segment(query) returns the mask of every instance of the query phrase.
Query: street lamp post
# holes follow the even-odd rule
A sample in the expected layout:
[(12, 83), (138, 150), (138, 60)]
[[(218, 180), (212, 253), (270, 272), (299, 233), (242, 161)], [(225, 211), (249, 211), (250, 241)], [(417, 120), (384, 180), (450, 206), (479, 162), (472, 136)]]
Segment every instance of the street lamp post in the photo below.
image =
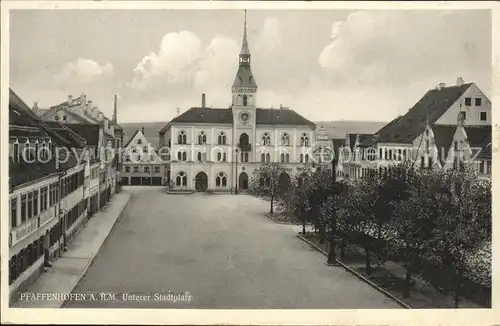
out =
[(235, 194), (238, 194), (238, 148), (235, 149), (236, 154), (235, 161)]
[[(326, 264), (329, 266), (339, 265), (338, 264), (336, 257), (335, 235), (336, 231), (336, 214), (334, 209), (333, 215), (331, 217), (332, 220), (330, 226), (330, 237), (329, 241), (330, 245), (327, 262)], [(335, 153), (333, 153), (332, 164), (332, 199), (335, 195), (336, 177), (336, 170), (337, 158), (335, 157)]]

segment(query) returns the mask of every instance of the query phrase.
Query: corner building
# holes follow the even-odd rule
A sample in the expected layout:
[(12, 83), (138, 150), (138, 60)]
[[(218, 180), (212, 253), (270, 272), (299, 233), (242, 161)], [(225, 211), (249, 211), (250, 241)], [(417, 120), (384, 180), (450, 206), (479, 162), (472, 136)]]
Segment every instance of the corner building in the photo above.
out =
[[(316, 125), (289, 108), (270, 109), (257, 107), (258, 87), (251, 70), (251, 57), (247, 37), (245, 15), (245, 21), (242, 46), (239, 56), (239, 66), (232, 87), (232, 103), (229, 108), (207, 108), (205, 94), (202, 95), (201, 107), (193, 107), (169, 122), (159, 133), (160, 155), (167, 160), (166, 179), (175, 189), (204, 191), (208, 190), (221, 191), (229, 191), (236, 188), (243, 191), (247, 189), (253, 172), (262, 162), (281, 162), (287, 167), (290, 177), (308, 163), (312, 163), (314, 157), (315, 135)], [(170, 148), (167, 155), (160, 147)]]

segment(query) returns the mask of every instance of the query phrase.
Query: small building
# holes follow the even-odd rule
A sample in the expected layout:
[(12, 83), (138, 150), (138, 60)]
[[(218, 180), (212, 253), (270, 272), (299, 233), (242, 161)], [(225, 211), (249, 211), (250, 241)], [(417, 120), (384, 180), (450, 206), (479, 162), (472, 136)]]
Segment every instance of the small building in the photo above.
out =
[(144, 135), (144, 128), (141, 130), (137, 130), (131, 137), (122, 150), (122, 162), (121, 181), (122, 185), (164, 185), (165, 181), (164, 177), (166, 164), (163, 161), (158, 154), (156, 150), (146, 138)]

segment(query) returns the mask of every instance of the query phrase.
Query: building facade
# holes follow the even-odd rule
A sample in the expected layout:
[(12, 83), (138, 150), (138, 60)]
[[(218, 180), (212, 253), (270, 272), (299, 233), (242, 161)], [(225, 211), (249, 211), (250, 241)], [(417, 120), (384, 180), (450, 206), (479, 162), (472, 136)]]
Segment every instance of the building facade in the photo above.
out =
[[(475, 83), (464, 83), (463, 79), (458, 77), (456, 85), (447, 86), (441, 82), (435, 89), (429, 90), (405, 115), (397, 117), (373, 135), (366, 135), (365, 139), (358, 144), (361, 160), (358, 165), (356, 153), (352, 153), (351, 158), (362, 172), (346, 173), (351, 178), (358, 178), (368, 174), (386, 170), (389, 166), (403, 162), (411, 162), (415, 167), (430, 168), (454, 168), (453, 159), (455, 151), (450, 151), (450, 147), (456, 139), (457, 144), (469, 142), (466, 138), (467, 133), (473, 135), (470, 142), (474, 144), (475, 148), (484, 148), (484, 153), (478, 152), (476, 158), (482, 158), (483, 163), (472, 163), (478, 166), (487, 166), (491, 151), (488, 147), (488, 136), (491, 140), (491, 102), (484, 94)], [(489, 171), (486, 167), (482, 171)]]
[(121, 185), (165, 185), (165, 166), (166, 166), (152, 145), (148, 141), (144, 135), (144, 129), (136, 131), (125, 145), (122, 150), (123, 159), (121, 175)]
[(278, 109), (257, 108), (258, 87), (251, 70), (251, 56), (247, 39), (245, 18), (242, 47), (239, 56), (239, 66), (232, 87), (232, 101), (229, 108), (209, 108), (206, 104), (205, 94), (202, 95), (201, 107), (194, 107), (175, 118), (160, 131), (160, 147), (165, 146), (169, 149), (167, 153), (159, 153), (163, 159), (171, 158), (165, 176), (174, 189), (179, 189), (205, 191), (210, 190), (219, 191), (246, 190), (254, 170), (264, 162), (283, 162), (291, 175), (301, 169), (303, 165), (313, 161), (315, 141), (315, 124), (288, 108), (282, 106)]
[[(58, 257), (81, 227), (87, 215), (87, 195), (84, 189), (85, 172), (89, 164), (88, 160), (78, 160), (76, 156), (84, 155), (86, 150), (84, 143), (77, 135), (58, 123), (48, 124), (40, 120), (14, 92), (10, 89), (9, 104), (9, 251), (9, 284), (10, 300), (15, 300), (15, 294), (29, 286), (44, 270), (51, 267), (51, 261)], [(72, 148), (71, 152), (62, 149)]]

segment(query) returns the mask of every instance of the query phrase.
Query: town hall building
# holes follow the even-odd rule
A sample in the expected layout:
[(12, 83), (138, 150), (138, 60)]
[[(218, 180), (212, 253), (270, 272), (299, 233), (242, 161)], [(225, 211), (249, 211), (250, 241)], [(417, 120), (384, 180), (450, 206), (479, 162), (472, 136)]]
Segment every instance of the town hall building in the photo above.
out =
[(192, 107), (169, 122), (159, 133), (159, 146), (169, 148), (169, 153), (160, 153), (169, 163), (166, 170), (166, 178), (174, 189), (203, 191), (210, 190), (216, 191), (247, 190), (253, 172), (261, 164), (267, 162), (281, 162), (287, 167), (290, 177), (313, 159), (313, 151), (315, 144), (315, 124), (292, 110), (282, 106), (278, 109), (257, 107), (258, 87), (251, 69), (251, 56), (248, 44), (245, 12), (245, 21), (242, 46), (239, 56), (239, 66), (232, 87), (232, 102), (229, 108), (211, 108), (206, 105), (206, 95), (202, 95), (201, 107)]

